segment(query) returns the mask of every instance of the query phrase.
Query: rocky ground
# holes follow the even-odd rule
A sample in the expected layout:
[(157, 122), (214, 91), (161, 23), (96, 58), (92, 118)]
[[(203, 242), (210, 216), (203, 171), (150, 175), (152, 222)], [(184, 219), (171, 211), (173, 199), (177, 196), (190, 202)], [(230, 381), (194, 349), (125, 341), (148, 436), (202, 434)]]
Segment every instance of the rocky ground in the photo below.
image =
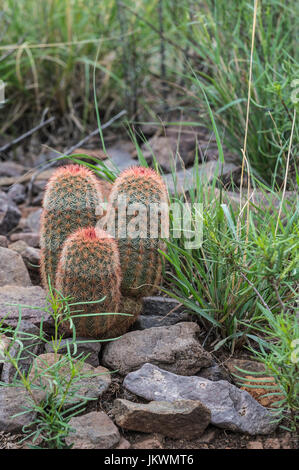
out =
[[(221, 357), (221, 361), (201, 346), (206, 335), (196, 322), (196, 318), (191, 318), (176, 301), (161, 296), (144, 298), (142, 314), (132, 329), (119, 340), (105, 344), (80, 342), (77, 350), (90, 354), (84, 369), (86, 373), (101, 373), (96, 377), (87, 377), (80, 382), (81, 395), (95, 398), (84, 415), (73, 418), (71, 423), (76, 432), (68, 437), (69, 443), (73, 442), (75, 448), (146, 448), (150, 449), (241, 448), (258, 449), (295, 448), (297, 444), (295, 436), (279, 429), (273, 422), (271, 416), (272, 399), (263, 397), (263, 389), (240, 387), (234, 373), (239, 374), (235, 366), (254, 372), (261, 371), (260, 366), (249, 357)], [(0, 321), (5, 317), (4, 324), (15, 326), (19, 318), (19, 309), (15, 304), (23, 304), (20, 331), (37, 334), (42, 317), (45, 333), (50, 334), (53, 328), (52, 318), (44, 311), (46, 295), (40, 284), (39, 267), (40, 256), (39, 231), (43, 191), (53, 169), (43, 171), (32, 181), (33, 171), (15, 162), (2, 162), (0, 166)], [(0, 389), (0, 448), (16, 448), (24, 446), (17, 443), (23, 426), (32, 416), (22, 415), (11, 420), (11, 416), (21, 411), (26, 392), (20, 389), (2, 387)], [(38, 358), (32, 363), (30, 356), (20, 362), (21, 370), (28, 370), (31, 365), (39, 371), (44, 361), (51, 363), (53, 356), (51, 347), (26, 341), (26, 345)], [(136, 163), (131, 153), (113, 147), (110, 151), (111, 156), (122, 169)], [(0, 357), (0, 372), (2, 382), (11, 383), (15, 372), (10, 365), (2, 362)], [(191, 170), (184, 171), (178, 167), (178, 179), (185, 190), (192, 182)], [(200, 168), (210, 179), (216, 163), (212, 159)], [(236, 164), (228, 163), (222, 174), (237, 170)], [(158, 146), (157, 141), (168, 137), (156, 135), (152, 144)], [(2, 337), (2, 344), (5, 348), (10, 339)], [(71, 340), (63, 340), (61, 354), (66, 350), (66, 342)], [(171, 145), (172, 139), (169, 135), (165, 146)], [(165, 177), (172, 189), (169, 172)], [(166, 159), (162, 166), (168, 171)], [(160, 154), (161, 164), (166, 157)], [(27, 306), (39, 307), (33, 310)]]

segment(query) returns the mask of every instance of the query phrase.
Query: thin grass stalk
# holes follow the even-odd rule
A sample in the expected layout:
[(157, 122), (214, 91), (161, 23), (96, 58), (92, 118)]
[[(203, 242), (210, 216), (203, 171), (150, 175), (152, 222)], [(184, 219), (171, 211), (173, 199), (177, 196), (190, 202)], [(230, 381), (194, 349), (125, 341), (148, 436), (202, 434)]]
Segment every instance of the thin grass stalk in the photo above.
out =
[[(249, 121), (250, 105), (251, 93), (252, 75), (253, 59), (254, 45), (255, 37), (256, 21), (258, 4), (258, 0), (255, 0), (254, 5), (253, 22), (252, 31), (251, 48), (250, 61), (248, 90), (247, 103), (246, 118), (245, 131), (243, 147), (242, 151), (243, 155), (242, 164), (241, 176), (240, 189), (240, 210), (241, 212), (242, 198), (243, 181), (244, 175), (245, 160), (244, 156), (246, 156), (247, 144), (248, 131)], [(237, 234), (239, 229), (237, 225)], [(249, 177), (248, 179), (248, 186), (249, 184)]]
[[(247, 202), (246, 225), (246, 239), (248, 243), (249, 225), (249, 206), (248, 202), (250, 198), (250, 174), (248, 162), (246, 155), (249, 121), (251, 90), (252, 78), (253, 56), (255, 39), (256, 21), (257, 16), (258, 0), (254, 0), (254, 6), (253, 21), (251, 43), (250, 63), (249, 72), (248, 88), (247, 103), (246, 115), (245, 132), (244, 138), (243, 149), (241, 149), (243, 157), (242, 162), (241, 174), (240, 189), (239, 216), (237, 222), (237, 237), (239, 240), (240, 230), (240, 215), (242, 212), (242, 195), (244, 174), (245, 162), (247, 166), (248, 181), (247, 182)], [(233, 274), (232, 283), (232, 297), (234, 294), (235, 274)], [(246, 261), (246, 246), (243, 260)], [(240, 284), (240, 279), (238, 283), (238, 289)], [(238, 248), (236, 246), (236, 254)]]
[(279, 222), (281, 216), (282, 208), (285, 196), (286, 189), (287, 179), (288, 174), (290, 157), (292, 144), (294, 130), (296, 118), (296, 108), (294, 108), (294, 112), (293, 116), (291, 132), (289, 145), (287, 159), (285, 175), (284, 180), (283, 188), (283, 192), (280, 204), (279, 211), (276, 224), (275, 232), (275, 236), (276, 236), (278, 228)]

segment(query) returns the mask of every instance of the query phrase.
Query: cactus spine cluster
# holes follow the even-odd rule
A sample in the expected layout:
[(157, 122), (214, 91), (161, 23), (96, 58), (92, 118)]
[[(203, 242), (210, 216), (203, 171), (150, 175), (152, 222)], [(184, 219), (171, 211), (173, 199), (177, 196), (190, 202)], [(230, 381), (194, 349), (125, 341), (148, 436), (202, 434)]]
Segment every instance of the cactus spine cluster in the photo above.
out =
[[(122, 275), (121, 293), (126, 296), (140, 297), (152, 294), (159, 284), (161, 279), (161, 260), (158, 249), (165, 249), (164, 244), (158, 236), (161, 232), (161, 220), (162, 214), (158, 212), (156, 220), (157, 227), (149, 226), (154, 222), (154, 208), (168, 205), (167, 190), (162, 179), (153, 169), (141, 167), (135, 167), (127, 169), (116, 179), (109, 197), (110, 209), (107, 214), (107, 220), (114, 216), (119, 250)], [(121, 200), (125, 200), (127, 205), (126, 215), (121, 225), (118, 219), (119, 209), (118, 205)], [(134, 230), (134, 220), (138, 219), (138, 234), (130, 233), (130, 228)], [(152, 238), (150, 232), (155, 227), (156, 238)]]
[[(105, 217), (106, 221), (113, 220), (116, 226), (116, 240), (107, 232), (95, 227), (97, 222), (97, 207), (104, 200), (98, 181), (91, 171), (80, 165), (70, 165), (56, 171), (48, 183), (43, 203), (43, 211), (41, 229), (41, 245), (42, 249), (41, 270), (43, 284), (47, 289), (49, 276), (52, 285), (64, 295), (72, 298), (72, 303), (80, 302), (80, 318), (77, 312), (73, 312), (77, 335), (103, 339), (118, 336), (126, 332), (140, 314), (142, 306), (141, 297), (152, 293), (161, 280), (161, 262), (158, 249), (164, 249), (164, 245), (159, 237), (151, 238), (149, 233), (150, 207), (168, 203), (167, 191), (162, 179), (154, 170), (140, 167), (135, 167), (125, 171), (114, 182), (109, 198), (110, 207)], [(118, 212), (113, 210), (118, 207), (119, 197), (126, 199), (127, 211), (124, 218), (119, 221)], [(138, 222), (145, 232), (131, 238), (130, 226), (134, 221), (138, 213)], [(161, 225), (161, 213), (156, 221), (158, 233)], [(139, 204), (143, 204), (141, 212), (134, 209)], [(109, 313), (109, 315), (87, 315), (95, 313)], [(70, 333), (68, 325), (64, 325), (65, 332)], [(123, 224), (127, 233), (122, 235)], [(116, 313), (127, 313), (131, 315), (120, 315)], [(104, 299), (102, 302), (90, 303)]]
[(98, 185), (96, 178), (91, 171), (82, 166), (76, 165), (67, 165), (69, 166), (59, 168), (50, 179), (47, 186), (43, 203), (43, 211), (41, 223), (41, 247), (42, 251), (41, 264), (41, 273), (44, 286), (48, 287), (48, 278), (50, 278), (51, 285), (55, 287), (55, 277), (60, 255), (66, 238), (79, 228), (95, 226), (97, 221), (96, 214), (96, 208), (102, 200)]

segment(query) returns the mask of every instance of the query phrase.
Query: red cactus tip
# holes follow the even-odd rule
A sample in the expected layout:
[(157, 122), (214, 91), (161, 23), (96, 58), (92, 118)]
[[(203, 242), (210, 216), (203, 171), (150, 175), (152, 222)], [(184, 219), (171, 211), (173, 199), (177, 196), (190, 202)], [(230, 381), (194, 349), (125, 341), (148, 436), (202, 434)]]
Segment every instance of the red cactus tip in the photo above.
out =
[(99, 242), (103, 239), (112, 238), (108, 233), (101, 229), (96, 228), (91, 226), (92, 227), (82, 228), (79, 229), (69, 237), (69, 240), (79, 239), (85, 241), (85, 242), (98, 240)]
[(166, 185), (162, 178), (160, 174), (157, 173), (154, 169), (146, 167), (138, 166), (134, 166), (129, 168), (128, 168), (121, 173), (118, 177), (116, 181), (116, 183), (119, 179), (121, 180), (132, 177), (139, 179), (137, 178), (148, 179), (152, 181), (150, 182), (155, 182), (155, 184), (159, 184), (160, 190), (166, 194), (167, 194), (167, 190)]
[(93, 172), (89, 169), (82, 165), (74, 164), (64, 166), (60, 167), (55, 171), (51, 177), (51, 180), (55, 179), (60, 176), (62, 176), (71, 175), (71, 176), (80, 174), (82, 176), (90, 176), (94, 177)]
[(89, 228), (79, 229), (77, 232), (77, 237), (80, 238), (81, 238), (87, 241), (92, 241), (98, 238), (94, 227), (87, 227)]
[(156, 178), (161, 176), (154, 170), (155, 169), (139, 166), (135, 166), (128, 168), (121, 173), (121, 177), (126, 176), (124, 177), (130, 176), (134, 176), (138, 177), (139, 176), (152, 177)]

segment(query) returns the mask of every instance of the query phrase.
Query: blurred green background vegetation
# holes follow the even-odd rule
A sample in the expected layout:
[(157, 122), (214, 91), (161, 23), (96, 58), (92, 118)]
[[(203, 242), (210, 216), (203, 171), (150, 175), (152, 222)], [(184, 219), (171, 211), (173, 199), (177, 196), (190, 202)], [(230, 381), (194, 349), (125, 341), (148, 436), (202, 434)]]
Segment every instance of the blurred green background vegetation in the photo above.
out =
[[(209, 125), (210, 121), (198, 81), (204, 87), (224, 141), (240, 160), (245, 125), (253, 10), (253, 1), (175, 0), (112, 0), (50, 0), (37, 2), (32, 0), (2, 0), (0, 12), (0, 77), (6, 84), (6, 99), (5, 114), (1, 110), (0, 135), (17, 135), (39, 120), (46, 107), (50, 113), (58, 115), (62, 125), (71, 133), (74, 127), (83, 134), (88, 127), (96, 122), (93, 89), (93, 72), (95, 67), (95, 88), (101, 115), (105, 120), (125, 107), (130, 122), (169, 121), (181, 114), (188, 119)], [(247, 148), (252, 171), (266, 182), (281, 184), (283, 177), (295, 98), (294, 80), (299, 79), (298, 52), (295, 35), (298, 30), (299, 6), (295, 1), (261, 0), (258, 7), (255, 45), (253, 59), (253, 75)], [(290, 165), (290, 175), (296, 175), (296, 156), (298, 152), (298, 127), (295, 127)]]

